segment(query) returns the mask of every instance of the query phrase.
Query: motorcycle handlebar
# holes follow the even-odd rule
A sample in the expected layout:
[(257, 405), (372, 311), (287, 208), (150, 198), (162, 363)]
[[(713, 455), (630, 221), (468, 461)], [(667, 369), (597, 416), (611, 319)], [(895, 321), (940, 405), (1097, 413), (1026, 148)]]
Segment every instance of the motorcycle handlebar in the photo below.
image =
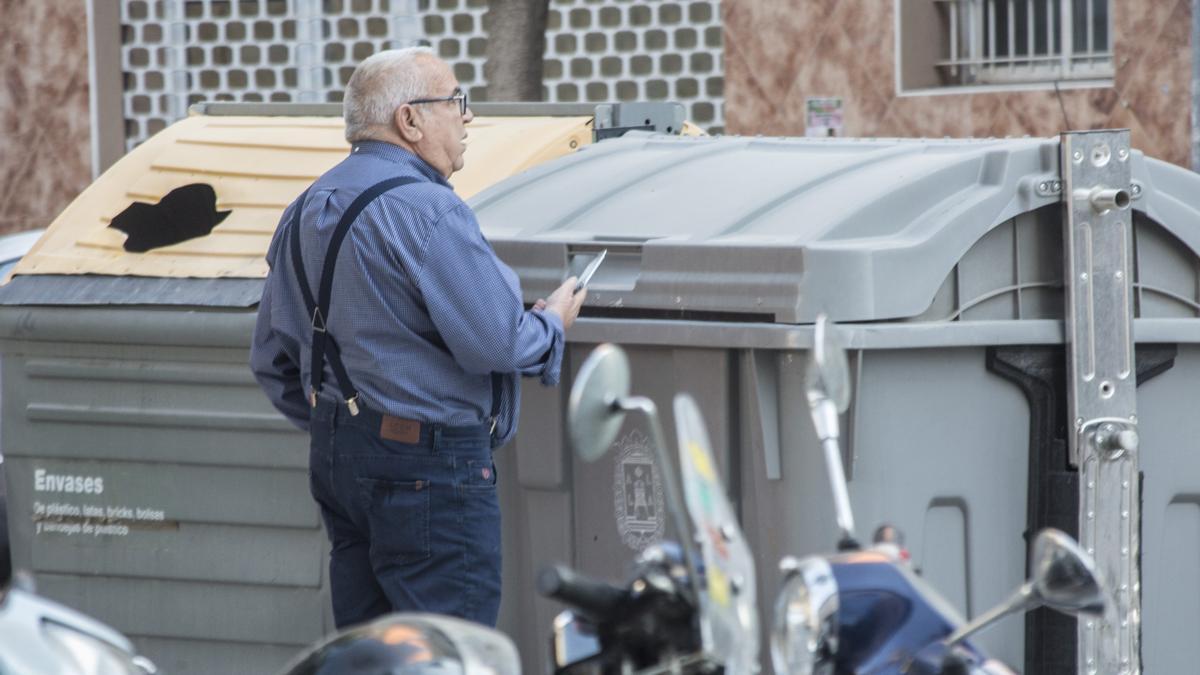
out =
[(562, 565), (551, 565), (543, 568), (539, 573), (537, 579), (537, 588), (540, 594), (573, 606), (596, 618), (602, 619), (613, 615), (618, 608), (628, 600), (630, 595), (627, 590), (585, 577)]

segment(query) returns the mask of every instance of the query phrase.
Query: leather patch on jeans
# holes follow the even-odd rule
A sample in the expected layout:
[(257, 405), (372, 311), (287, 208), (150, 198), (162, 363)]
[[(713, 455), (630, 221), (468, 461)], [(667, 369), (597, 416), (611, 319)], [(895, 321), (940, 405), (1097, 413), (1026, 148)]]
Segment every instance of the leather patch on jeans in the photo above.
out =
[(387, 440), (410, 444), (415, 444), (419, 441), (421, 424), (416, 421), (383, 415), (380, 432), (380, 436)]

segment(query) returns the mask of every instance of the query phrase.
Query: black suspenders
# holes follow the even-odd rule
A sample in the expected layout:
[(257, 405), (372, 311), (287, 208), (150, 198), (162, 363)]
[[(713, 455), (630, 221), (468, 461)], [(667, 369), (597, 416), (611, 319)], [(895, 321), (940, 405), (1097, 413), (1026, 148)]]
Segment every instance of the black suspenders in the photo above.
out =
[[(329, 314), (335, 265), (340, 248), (351, 227), (365, 207), (382, 194), (397, 187), (420, 181), (412, 177), (393, 177), (372, 185), (355, 199), (341, 217), (334, 230), (324, 260), (318, 294), (315, 300), (308, 284), (301, 251), (300, 228), (302, 209), (307, 196), (307, 189), (297, 200), (291, 223), (290, 245), (293, 268), (311, 321), (312, 337), (309, 401), (314, 408), (322, 385), (326, 355), (352, 415), (359, 414), (358, 394), (342, 361), (337, 343), (327, 330), (326, 319)], [(502, 376), (496, 372), (491, 375), (492, 395), (491, 425), (494, 431), (500, 408)]]

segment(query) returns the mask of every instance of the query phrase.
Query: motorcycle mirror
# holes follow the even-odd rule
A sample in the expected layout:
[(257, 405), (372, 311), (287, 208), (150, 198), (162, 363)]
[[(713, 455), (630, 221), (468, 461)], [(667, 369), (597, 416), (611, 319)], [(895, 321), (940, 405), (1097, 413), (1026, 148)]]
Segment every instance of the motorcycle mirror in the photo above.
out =
[(836, 326), (822, 313), (817, 318), (814, 327), (814, 342), (811, 359), (811, 363), (806, 376), (806, 385), (810, 398), (815, 396), (825, 398), (833, 402), (839, 413), (844, 413), (848, 408), (850, 398), (849, 369), (847, 357)]
[(614, 440), (625, 417), (625, 410), (618, 404), (630, 394), (630, 370), (627, 355), (616, 345), (605, 343), (596, 348), (585, 361), (575, 378), (570, 394), (568, 404), (569, 433), (577, 454), (586, 461), (595, 461), (603, 456)]
[[(630, 396), (630, 369), (626, 353), (616, 345), (607, 343), (599, 346), (587, 358), (576, 376), (568, 402), (569, 433), (577, 454), (586, 461), (595, 461), (602, 457), (614, 441), (627, 412), (634, 411), (645, 415), (653, 443), (655, 459), (662, 476), (666, 505), (673, 524), (686, 543), (694, 541), (678, 483), (676, 470), (663, 434), (657, 408), (651, 398)], [(693, 585), (698, 577), (692, 546), (685, 543), (683, 553)]]
[(1067, 614), (1103, 614), (1105, 607), (1105, 594), (1095, 572), (1094, 562), (1071, 537), (1058, 530), (1047, 529), (1040, 532), (1034, 542), (1032, 562), (1032, 581), (1034, 594), (1041, 604)]
[(1055, 529), (1048, 528), (1039, 532), (1034, 542), (1031, 563), (1031, 578), (1013, 593), (1005, 602), (958, 629), (946, 639), (946, 644), (953, 645), (1014, 612), (1031, 610), (1044, 606), (1066, 614), (1102, 614), (1106, 608), (1106, 594), (1095, 572), (1094, 562), (1069, 535)]

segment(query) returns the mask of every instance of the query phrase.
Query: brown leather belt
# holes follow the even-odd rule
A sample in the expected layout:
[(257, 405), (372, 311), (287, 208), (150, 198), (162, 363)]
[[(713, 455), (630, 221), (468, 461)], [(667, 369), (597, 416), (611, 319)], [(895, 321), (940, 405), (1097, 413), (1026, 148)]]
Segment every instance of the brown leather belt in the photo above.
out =
[(377, 432), (381, 439), (412, 445), (419, 445), (426, 442), (436, 442), (437, 435), (453, 438), (473, 437), (488, 438), (494, 433), (496, 424), (495, 418), (478, 425), (450, 426), (403, 418), (379, 412), (368, 407), (362, 407), (357, 415), (351, 415), (346, 421), (355, 420), (354, 424)]

